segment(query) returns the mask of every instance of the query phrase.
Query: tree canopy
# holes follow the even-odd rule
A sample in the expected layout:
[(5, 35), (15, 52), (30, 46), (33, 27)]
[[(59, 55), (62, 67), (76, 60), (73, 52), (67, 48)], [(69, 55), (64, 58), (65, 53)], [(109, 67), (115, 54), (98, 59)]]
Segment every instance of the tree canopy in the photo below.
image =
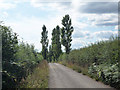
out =
[(72, 33), (74, 29), (73, 28), (71, 19), (69, 15), (65, 15), (62, 20), (62, 23), (63, 27), (61, 29), (61, 42), (64, 47), (65, 45), (65, 50), (67, 54), (69, 54), (71, 49)]

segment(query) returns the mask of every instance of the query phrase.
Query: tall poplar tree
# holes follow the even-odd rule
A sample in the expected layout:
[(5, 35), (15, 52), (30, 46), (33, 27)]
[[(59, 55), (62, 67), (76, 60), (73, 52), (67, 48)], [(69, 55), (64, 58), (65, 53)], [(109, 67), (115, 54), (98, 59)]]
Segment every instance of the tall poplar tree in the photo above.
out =
[(56, 28), (53, 29), (52, 36), (52, 45), (53, 57), (54, 61), (55, 59), (56, 61), (62, 52), (61, 48), (60, 35), (60, 28), (57, 24)]
[(63, 17), (62, 22), (63, 28), (62, 26), (61, 33), (61, 41), (63, 46), (65, 46), (65, 50), (68, 55), (71, 49), (70, 46), (71, 48), (72, 34), (72, 33), (74, 29), (72, 25), (71, 20), (69, 15), (65, 15), (65, 17)]
[(48, 41), (49, 43), (48, 36), (48, 30), (47, 32), (46, 27), (47, 26), (43, 25), (42, 30), (43, 30), (41, 34), (42, 36), (41, 40), (42, 46), (42, 55), (44, 59), (47, 59), (48, 49), (47, 50), (48, 46)]
[(49, 62), (53, 61), (52, 60), (53, 53), (51, 44), (49, 47), (48, 58)]

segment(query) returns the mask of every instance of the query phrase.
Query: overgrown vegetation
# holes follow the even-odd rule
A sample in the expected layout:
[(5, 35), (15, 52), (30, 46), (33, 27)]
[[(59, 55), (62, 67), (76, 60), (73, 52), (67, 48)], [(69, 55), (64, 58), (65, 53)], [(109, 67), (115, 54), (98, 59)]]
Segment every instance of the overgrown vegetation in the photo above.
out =
[(64, 54), (59, 57), (59, 61), (63, 64), (70, 67), (79, 72), (83, 72), (81, 73), (86, 74), (97, 80), (99, 80), (116, 88), (120, 88), (120, 63), (119, 56), (120, 46), (118, 46), (119, 42), (118, 38), (117, 37), (115, 38), (111, 37), (108, 41), (101, 41), (94, 44), (91, 44), (90, 46), (78, 49), (79, 50), (73, 50), (69, 53), (71, 54)]
[[(72, 26), (72, 22), (70, 17), (69, 15), (65, 15), (62, 20), (62, 24), (63, 26), (61, 29), (57, 24), (56, 28), (53, 29), (52, 34), (52, 42), (48, 49), (48, 42), (49, 44), (48, 36), (48, 32), (45, 25), (43, 25), (42, 30), (43, 30), (41, 34), (42, 35), (41, 39), (42, 49), (41, 53), (39, 53), (35, 50), (34, 45), (30, 45), (22, 41), (21, 43), (18, 39), (18, 35), (17, 34), (12, 32), (11, 28), (0, 24), (0, 31), (2, 34), (2, 67), (3, 65), (2, 73), (3, 81), (2, 79), (3, 87), (3, 88), (7, 87), (8, 88), (19, 87), (20, 82), (23, 82), (22, 83), (21, 87), (34, 88), (43, 88), (47, 87), (47, 80), (48, 69), (47, 62), (41, 60), (45, 59), (50, 62), (54, 62), (58, 61), (62, 64), (71, 68), (74, 70), (78, 71), (80, 74), (81, 72), (85, 75), (88, 75), (98, 81), (99, 80), (116, 88), (120, 88), (120, 59), (119, 61), (120, 52), (119, 54), (120, 48), (120, 41), (117, 37), (115, 38), (111, 37), (110, 40), (97, 42), (86, 47), (81, 48), (76, 50), (71, 50), (72, 33), (74, 29)], [(65, 48), (65, 53), (63, 53), (61, 49), (62, 44)]]
[(0, 25), (0, 31), (2, 34), (2, 86), (3, 90), (5, 88), (14, 88), (18, 87), (20, 82), (23, 78), (26, 79), (26, 75), (27, 76), (32, 73), (34, 69), (43, 59), (43, 58), (40, 53), (39, 53), (35, 50), (33, 45), (30, 45), (26, 43), (22, 42), (19, 41), (17, 37), (18, 37), (16, 33), (13, 33), (11, 28), (3, 25)]
[(19, 87), (24, 88), (48, 88), (48, 70), (49, 72), (48, 67), (47, 61), (42, 61), (41, 63), (37, 65), (37, 66), (33, 71), (33, 73), (27, 76), (25, 81), (24, 78), (21, 82), (21, 86)]
[[(63, 27), (62, 30), (59, 26), (55, 26), (57, 27), (53, 29), (52, 36), (52, 43), (49, 49), (49, 53), (48, 50), (48, 42), (49, 44), (48, 36), (48, 32), (45, 25), (43, 25), (42, 30), (43, 30), (41, 34), (42, 35), (41, 39), (42, 49), (41, 53), (39, 53), (35, 50), (34, 45), (30, 45), (27, 43), (22, 42), (18, 40), (18, 36), (17, 33), (12, 32), (12, 30), (11, 28), (1, 24), (0, 22), (0, 31), (2, 35), (2, 67), (3, 65), (2, 72), (2, 79), (3, 89), (7, 87), (8, 88), (13, 88), (19, 87), (19, 85), (22, 79), (26, 79), (27, 76), (32, 74), (33, 72), (33, 76), (36, 71), (38, 71), (38, 69), (33, 69), (38, 67), (35, 67), (40, 64), (43, 59), (46, 60), (52, 61), (57, 61), (58, 59), (58, 58), (62, 52), (61, 48), (61, 44), (62, 44), (64, 45), (66, 49), (66, 53), (69, 53), (71, 49), (71, 45), (70, 43), (72, 40), (71, 36), (73, 31), (73, 27), (70, 25), (72, 25), (71, 20), (69, 16), (70, 15), (65, 15), (65, 17), (63, 17), (62, 23)], [(29, 87), (29, 85), (28, 83), (26, 87)], [(30, 87), (33, 87), (31, 84)], [(29, 78), (26, 80), (27, 81)], [(62, 40), (62, 43), (61, 42)], [(46, 88), (46, 85), (45, 86)]]
[[(72, 22), (70, 17), (69, 15), (65, 15), (62, 20), (62, 24), (63, 26), (60, 30), (60, 28), (58, 25), (57, 27), (53, 29), (52, 36), (52, 45), (49, 46), (49, 51), (47, 55), (47, 60), (56, 62), (59, 58), (59, 62), (79, 72), (81, 72), (85, 75), (88, 75), (98, 81), (99, 80), (116, 88), (120, 88), (120, 62), (118, 58), (119, 58), (119, 53), (120, 49), (118, 37), (114, 38), (115, 37), (111, 37), (109, 40), (105, 41), (96, 42), (95, 44), (92, 44), (86, 47), (85, 47), (75, 50), (70, 51), (72, 50), (71, 49), (72, 33), (74, 29), (72, 26)], [(62, 44), (65, 48), (65, 53), (59, 53), (61, 50), (61, 46)], [(46, 43), (47, 41), (47, 34), (43, 36)], [(44, 33), (44, 30), (43, 31)]]

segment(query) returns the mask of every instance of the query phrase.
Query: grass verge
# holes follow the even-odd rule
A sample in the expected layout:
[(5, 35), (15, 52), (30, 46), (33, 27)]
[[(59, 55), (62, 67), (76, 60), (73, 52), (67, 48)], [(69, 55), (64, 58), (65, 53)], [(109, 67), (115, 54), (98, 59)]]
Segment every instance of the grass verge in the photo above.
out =
[(85, 67), (80, 66), (74, 63), (74, 64), (70, 62), (69, 63), (67, 62), (60, 61), (57, 63), (59, 63), (72, 69), (79, 73), (83, 73), (81, 74), (86, 75), (95, 80), (98, 81), (102, 82), (103, 81), (99, 80), (97, 76), (96, 75), (92, 76), (88, 73), (88, 67), (87, 66)]
[[(82, 67), (76, 64), (71, 63), (70, 62), (68, 63), (68, 62), (59, 61), (58, 63), (62, 64), (61, 64), (70, 68), (80, 73), (82, 73), (83, 75), (86, 75), (95, 80), (104, 83), (104, 84), (109, 85), (109, 84), (104, 83), (105, 82), (98, 78), (96, 74), (94, 76), (92, 76), (88, 73), (88, 67)], [(119, 90), (119, 88), (118, 89), (115, 87), (116, 89)], [(111, 85), (110, 85), (111, 86)], [(112, 86), (113, 87), (113, 86)]]
[(34, 70), (32, 74), (28, 75), (28, 77), (24, 80), (22, 80), (20, 87), (21, 88), (48, 88), (48, 74), (49, 72), (47, 60), (46, 62), (45, 60), (41, 62)]
[(82, 73), (84, 75), (88, 75), (89, 76), (88, 72), (88, 68), (86, 67), (82, 67), (76, 64), (74, 64), (70, 62), (68, 63), (69, 62), (65, 62), (59, 61), (61, 62), (57, 62), (72, 69), (78, 72), (78, 73)]

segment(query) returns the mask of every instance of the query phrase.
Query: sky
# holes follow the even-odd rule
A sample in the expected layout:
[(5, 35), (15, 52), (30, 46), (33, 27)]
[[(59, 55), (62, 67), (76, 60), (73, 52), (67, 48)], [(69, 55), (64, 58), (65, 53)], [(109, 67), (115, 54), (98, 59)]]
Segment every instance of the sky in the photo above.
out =
[[(118, 35), (118, 0), (101, 0), (101, 3), (100, 0), (73, 0), (0, 0), (0, 21), (3, 21), (5, 25), (9, 26), (12, 28), (13, 32), (15, 32), (19, 35), (19, 39), (30, 44), (34, 44), (36, 49), (40, 52), (42, 50), (42, 46), (40, 42), (41, 38), (42, 26), (46, 25), (48, 32), (49, 46), (51, 43), (51, 35), (53, 28), (55, 28), (58, 24), (61, 28), (62, 26), (61, 21), (63, 17), (67, 14), (69, 14), (71, 19), (72, 19), (72, 25), (74, 29), (72, 36), (72, 44), (71, 48), (74, 49), (78, 49), (89, 45), (98, 41), (104, 40), (108, 40), (112, 35), (114, 36)], [(64, 47), (61, 48), (64, 50)]]

